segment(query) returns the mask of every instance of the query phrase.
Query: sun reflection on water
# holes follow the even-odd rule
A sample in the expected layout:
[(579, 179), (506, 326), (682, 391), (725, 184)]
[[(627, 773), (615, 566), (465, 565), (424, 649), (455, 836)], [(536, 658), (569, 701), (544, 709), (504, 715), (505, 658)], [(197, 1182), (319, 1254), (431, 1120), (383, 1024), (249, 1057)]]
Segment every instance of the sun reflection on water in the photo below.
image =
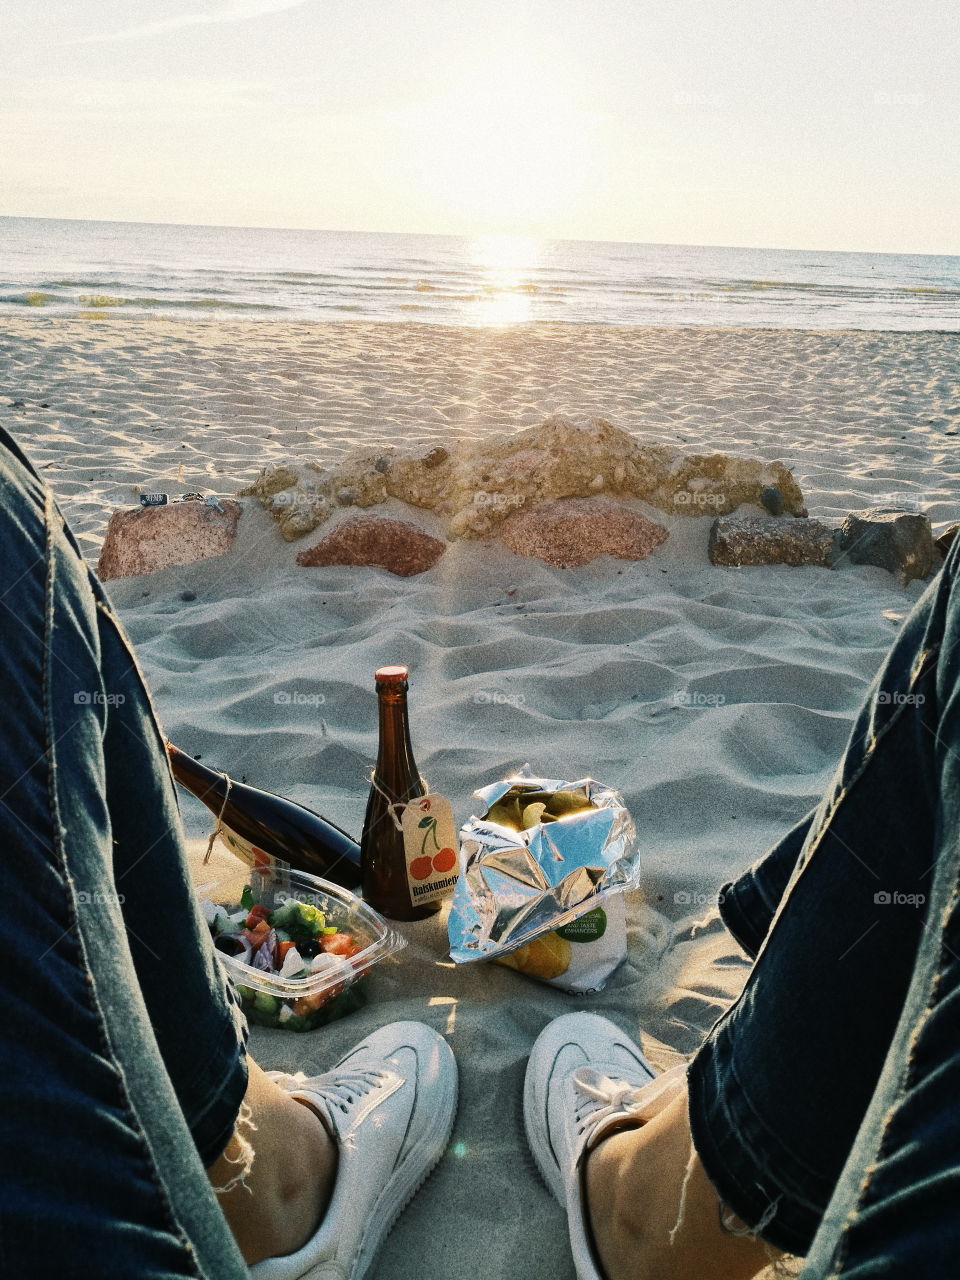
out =
[(471, 324), (497, 326), (517, 324), (531, 319), (533, 296), (540, 291), (534, 276), (540, 263), (543, 246), (542, 241), (534, 237), (497, 235), (484, 235), (472, 240), (469, 250), (471, 259), (479, 270), (479, 285), (482, 292), (465, 303), (465, 321)]

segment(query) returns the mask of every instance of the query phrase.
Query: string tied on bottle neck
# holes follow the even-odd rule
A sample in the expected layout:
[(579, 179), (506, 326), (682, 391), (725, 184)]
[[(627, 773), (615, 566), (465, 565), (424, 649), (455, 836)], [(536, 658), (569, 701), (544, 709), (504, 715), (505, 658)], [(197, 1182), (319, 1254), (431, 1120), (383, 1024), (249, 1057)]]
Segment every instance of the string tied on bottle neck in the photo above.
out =
[(222, 819), (228, 803), (233, 781), (226, 773), (222, 773), (226, 786), (224, 795), (220, 810), (216, 817), (214, 829), (209, 836), (207, 848), (203, 860), (204, 866), (208, 863), (212, 855), (213, 846), (216, 840), (223, 832)]
[[(376, 780), (375, 769), (369, 774), (371, 786), (387, 801), (387, 811), (397, 831), (402, 831), (402, 823), (399, 815), (408, 807), (408, 802), (393, 802), (390, 796)], [(419, 781), (425, 794), (429, 794), (429, 785), (423, 777), (419, 775)]]

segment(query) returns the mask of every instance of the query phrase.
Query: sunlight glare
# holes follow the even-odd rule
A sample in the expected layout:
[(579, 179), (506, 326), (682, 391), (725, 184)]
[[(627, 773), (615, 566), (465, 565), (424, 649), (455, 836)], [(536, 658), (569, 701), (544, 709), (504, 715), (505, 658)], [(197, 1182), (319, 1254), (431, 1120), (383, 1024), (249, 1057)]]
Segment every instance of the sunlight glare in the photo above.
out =
[(470, 258), (482, 272), (480, 284), (483, 293), (466, 306), (466, 323), (484, 325), (506, 325), (524, 322), (532, 318), (532, 297), (539, 290), (533, 275), (541, 260), (543, 244), (538, 238), (526, 236), (484, 235), (475, 238), (470, 245)]

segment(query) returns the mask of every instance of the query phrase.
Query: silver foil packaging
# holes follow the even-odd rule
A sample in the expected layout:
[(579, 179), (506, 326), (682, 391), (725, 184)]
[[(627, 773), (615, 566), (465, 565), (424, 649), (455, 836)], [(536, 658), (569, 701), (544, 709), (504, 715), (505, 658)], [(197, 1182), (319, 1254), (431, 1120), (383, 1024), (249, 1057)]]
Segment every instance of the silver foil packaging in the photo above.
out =
[[(571, 781), (536, 777), (527, 770), (474, 792), (485, 806), (485, 818), (472, 817), (460, 830), (460, 875), (454, 891), (448, 923), (451, 956), (457, 964), (495, 959), (533, 977), (572, 991), (599, 990), (626, 954), (625, 912), (620, 894), (637, 886), (640, 872), (634, 825), (617, 791), (590, 778)], [(520, 831), (490, 817), (509, 812), (524, 821), (539, 817), (545, 804), (547, 815), (553, 808), (569, 810), (553, 821), (539, 821)]]

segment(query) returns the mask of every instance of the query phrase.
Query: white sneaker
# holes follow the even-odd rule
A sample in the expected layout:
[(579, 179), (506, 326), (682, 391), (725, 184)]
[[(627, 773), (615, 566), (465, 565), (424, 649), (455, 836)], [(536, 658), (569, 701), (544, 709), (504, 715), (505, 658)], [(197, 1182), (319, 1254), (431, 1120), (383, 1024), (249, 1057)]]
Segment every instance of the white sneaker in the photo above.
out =
[(443, 1037), (419, 1022), (396, 1022), (369, 1035), (329, 1072), (311, 1078), (271, 1073), (280, 1085), (321, 1114), (339, 1146), (335, 1186), (326, 1214), (314, 1236), (297, 1252), (264, 1260), (250, 1267), (250, 1276), (258, 1280), (297, 1280), (311, 1271), (311, 1280), (362, 1280), (393, 1224), (442, 1155), (452, 1129), (457, 1107), (457, 1070), (453, 1054)]
[[(640, 1109), (661, 1091), (648, 1089), (656, 1074), (640, 1049), (609, 1020), (586, 1012), (559, 1016), (544, 1029), (532, 1048), (525, 1077), (524, 1116), (528, 1142), (542, 1176), (554, 1196), (567, 1210), (570, 1241), (578, 1280), (603, 1280), (584, 1211), (582, 1172), (585, 1156), (607, 1132), (636, 1117)], [(678, 1073), (677, 1068), (661, 1078), (665, 1088), (672, 1087)]]

